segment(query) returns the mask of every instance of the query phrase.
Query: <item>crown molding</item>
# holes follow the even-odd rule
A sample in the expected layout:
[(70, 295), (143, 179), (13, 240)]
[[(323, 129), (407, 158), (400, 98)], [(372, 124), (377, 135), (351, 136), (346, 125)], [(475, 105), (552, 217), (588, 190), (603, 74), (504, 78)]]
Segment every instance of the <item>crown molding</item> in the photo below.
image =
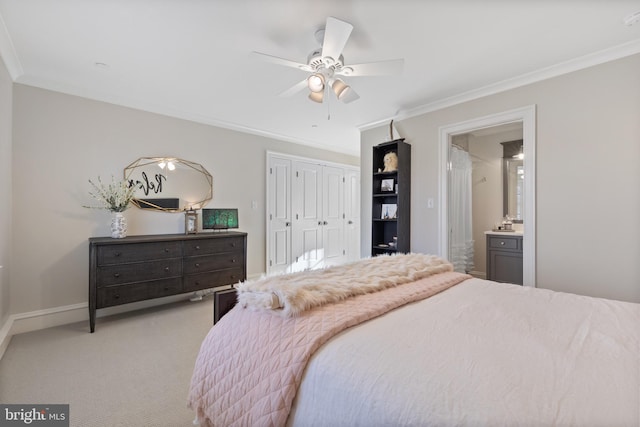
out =
[(456, 95), (438, 100), (412, 109), (402, 110), (393, 116), (358, 126), (360, 132), (388, 124), (390, 120), (400, 120), (410, 118), (459, 104), (545, 80), (629, 56), (640, 53), (640, 38), (626, 43), (566, 61), (528, 73)]
[(15, 82), (24, 85), (61, 93), (86, 99), (138, 110), (216, 127), (290, 143), (307, 146), (313, 148), (358, 157), (360, 156), (359, 149), (351, 150), (342, 146), (330, 146), (314, 141), (294, 137), (287, 135), (247, 126), (217, 119), (204, 115), (188, 112), (138, 99), (133, 99), (106, 93), (83, 89), (74, 86), (32, 77), (24, 74)]
[(11, 39), (2, 16), (0, 14), (0, 59), (3, 60), (6, 67), (14, 83), (24, 72), (16, 53)]

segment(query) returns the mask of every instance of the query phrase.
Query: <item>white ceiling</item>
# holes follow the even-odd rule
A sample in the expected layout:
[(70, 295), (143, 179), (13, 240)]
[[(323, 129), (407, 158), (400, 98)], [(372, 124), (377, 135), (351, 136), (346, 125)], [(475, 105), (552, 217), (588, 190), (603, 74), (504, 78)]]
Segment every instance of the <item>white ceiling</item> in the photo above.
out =
[[(610, 60), (640, 52), (640, 24), (626, 26), (623, 17), (640, 10), (639, 0), (439, 0), (55, 0), (0, 0), (0, 52), (13, 78), (17, 82), (219, 126), (359, 155), (359, 131), (369, 126), (404, 117)], [(405, 58), (404, 74), (394, 77), (353, 77), (345, 79), (362, 97), (349, 105), (334, 100), (320, 105), (308, 100), (304, 91), (286, 99), (276, 95), (306, 77), (303, 71), (254, 60), (249, 54), (256, 51), (304, 63), (309, 52), (318, 46), (313, 34), (324, 24), (328, 15), (351, 23), (355, 28), (343, 52), (346, 64)]]

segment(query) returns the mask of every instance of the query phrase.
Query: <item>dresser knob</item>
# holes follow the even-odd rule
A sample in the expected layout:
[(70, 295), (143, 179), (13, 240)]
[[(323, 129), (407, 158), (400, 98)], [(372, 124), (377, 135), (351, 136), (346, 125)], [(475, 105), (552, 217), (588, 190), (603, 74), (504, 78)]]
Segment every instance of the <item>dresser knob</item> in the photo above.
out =
[(198, 246), (197, 244), (195, 247), (196, 250), (199, 250), (200, 248), (199, 244)]
[(236, 263), (236, 259), (232, 259), (231, 261), (232, 263)]
[(200, 264), (198, 263), (196, 263), (194, 264), (196, 268), (199, 268), (200, 266)]
[(236, 244), (235, 243), (231, 243), (232, 248), (233, 247), (236, 247)]
[(165, 267), (164, 270), (165, 272), (169, 272), (169, 267)]
[(118, 257), (121, 256), (121, 252), (115, 252), (114, 255), (114, 257)]
[(165, 248), (164, 251), (165, 253), (169, 253), (169, 249), (167, 248)]
[(505, 245), (505, 242), (503, 241), (500, 242), (501, 245)]
[(120, 273), (114, 273), (114, 275), (112, 275), (116, 278), (119, 278), (120, 277)]
[(114, 297), (114, 299), (119, 299), (120, 297), (120, 295), (119, 294), (115, 294)]
[(165, 290), (163, 291), (167, 291), (171, 288), (167, 287), (162, 288)]

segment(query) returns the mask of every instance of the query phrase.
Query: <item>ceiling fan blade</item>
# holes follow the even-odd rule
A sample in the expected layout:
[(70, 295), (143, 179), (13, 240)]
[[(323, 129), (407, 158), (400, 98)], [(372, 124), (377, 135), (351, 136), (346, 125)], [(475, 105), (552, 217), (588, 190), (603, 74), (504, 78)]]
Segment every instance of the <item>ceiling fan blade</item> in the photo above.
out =
[(300, 63), (282, 58), (253, 51), (250, 54), (251, 57), (276, 64), (300, 69), (304, 71), (312, 71), (311, 67), (306, 64)]
[(322, 57), (330, 57), (337, 61), (339, 58), (353, 29), (352, 25), (348, 23), (332, 17), (328, 17), (326, 23), (324, 35), (324, 39), (322, 49)]
[(404, 59), (395, 59), (397, 60), (392, 60), (358, 64), (345, 66), (344, 68), (336, 73), (347, 76), (367, 76), (394, 75), (401, 74), (404, 66)]
[(296, 84), (290, 88), (280, 93), (278, 96), (283, 97), (288, 97), (293, 95), (297, 93), (303, 89), (307, 87), (307, 79), (304, 79)]

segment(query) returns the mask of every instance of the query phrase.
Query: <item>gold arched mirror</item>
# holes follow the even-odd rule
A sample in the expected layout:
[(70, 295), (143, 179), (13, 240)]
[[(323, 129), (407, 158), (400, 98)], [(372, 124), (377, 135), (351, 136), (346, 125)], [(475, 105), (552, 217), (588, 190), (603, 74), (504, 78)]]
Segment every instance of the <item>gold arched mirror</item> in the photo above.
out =
[(168, 212), (181, 212), (192, 209), (197, 210), (205, 206), (212, 198), (213, 179), (211, 174), (200, 164), (178, 158), (168, 157), (144, 157), (136, 160), (124, 169), (124, 178), (132, 185), (138, 186), (132, 203), (139, 208)]

